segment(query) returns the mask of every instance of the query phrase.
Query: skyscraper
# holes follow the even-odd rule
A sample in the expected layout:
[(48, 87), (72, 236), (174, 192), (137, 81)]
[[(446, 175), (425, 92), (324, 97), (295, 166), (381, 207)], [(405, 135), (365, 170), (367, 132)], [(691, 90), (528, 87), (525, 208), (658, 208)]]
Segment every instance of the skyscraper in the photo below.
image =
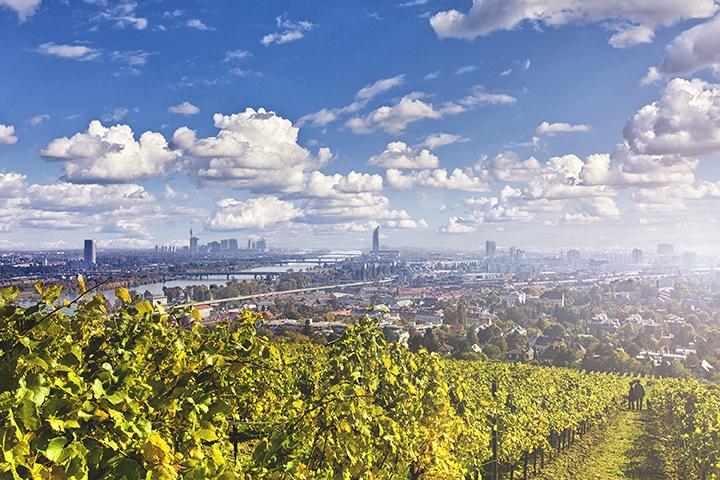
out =
[(193, 255), (198, 253), (198, 246), (199, 238), (194, 236), (193, 235), (192, 227), (190, 230), (190, 239), (189, 244), (190, 254)]
[(581, 255), (579, 251), (574, 249), (572, 249), (567, 252), (567, 260), (568, 264), (574, 264), (579, 262), (581, 258)]
[(96, 251), (95, 244), (94, 240), (90, 239), (86, 239), (84, 242), (84, 260), (86, 264), (92, 265), (96, 264)]
[(372, 251), (375, 252), (380, 252), (379, 226), (378, 226), (374, 229), (372, 239)]
[(635, 248), (634, 248), (631, 253), (631, 260), (633, 264), (642, 264), (643, 262), (643, 251), (639, 249)]
[(488, 256), (495, 256), (496, 252), (496, 242), (494, 241), (486, 241), (485, 250), (485, 255)]

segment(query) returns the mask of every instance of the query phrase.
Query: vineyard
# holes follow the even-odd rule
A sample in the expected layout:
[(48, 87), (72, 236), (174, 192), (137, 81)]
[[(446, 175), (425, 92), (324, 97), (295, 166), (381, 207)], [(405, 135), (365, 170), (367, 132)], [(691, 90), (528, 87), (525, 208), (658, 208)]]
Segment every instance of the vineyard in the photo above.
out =
[(657, 409), (664, 443), (668, 450), (668, 458), (672, 459), (671, 466), (674, 477), (691, 479), (707, 480), (720, 478), (720, 389), (716, 386), (711, 387), (692, 380), (667, 380), (660, 381), (656, 387)]
[[(60, 288), (38, 288), (42, 301), (28, 308), (18, 306), (14, 289), (0, 290), (0, 440), (3, 452), (0, 478), (120, 478), (361, 479), (433, 479), (528, 478), (624, 406), (629, 377), (514, 364), (448, 360), (433, 354), (409, 352), (405, 347), (386, 342), (377, 326), (378, 317), (369, 315), (328, 346), (270, 340), (255, 333), (259, 317), (247, 311), (232, 323), (203, 327), (193, 309), (167, 312), (146, 302), (133, 303), (125, 289), (115, 293), (124, 306), (108, 313), (102, 295), (76, 305), (59, 304)], [(696, 382), (655, 379), (652, 399), (661, 433), (669, 438), (667, 452), (680, 479), (718, 479), (720, 390)]]

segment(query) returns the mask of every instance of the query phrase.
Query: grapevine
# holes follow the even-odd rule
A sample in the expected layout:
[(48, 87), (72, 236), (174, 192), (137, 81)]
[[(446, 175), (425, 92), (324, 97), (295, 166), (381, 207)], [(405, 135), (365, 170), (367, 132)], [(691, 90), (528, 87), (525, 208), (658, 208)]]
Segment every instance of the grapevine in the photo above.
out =
[(450, 360), (426, 352), (412, 353), (403, 346), (386, 342), (375, 318), (365, 317), (329, 346), (287, 342), (257, 335), (261, 317), (251, 312), (212, 327), (203, 326), (195, 310), (166, 311), (147, 302), (134, 302), (124, 288), (115, 292), (122, 306), (108, 312), (105, 299), (101, 294), (77, 305), (61, 304), (59, 287), (38, 288), (42, 300), (27, 309), (16, 304), (17, 291), (9, 289), (0, 292), (0, 440), (4, 455), (0, 463), (0, 475), (9, 478), (160, 478), (323, 479), (327, 478), (430, 479), (481, 478), (487, 474), (492, 456), (491, 437), (498, 432), (498, 463), (506, 468), (567, 443), (573, 434), (602, 421), (619, 403), (626, 380), (616, 375), (487, 362)]

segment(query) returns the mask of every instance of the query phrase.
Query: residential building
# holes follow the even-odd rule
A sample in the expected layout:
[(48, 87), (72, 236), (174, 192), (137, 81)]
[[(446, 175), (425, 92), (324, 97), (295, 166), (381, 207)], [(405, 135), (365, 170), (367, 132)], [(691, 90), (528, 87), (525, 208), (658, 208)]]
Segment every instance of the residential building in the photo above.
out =
[(567, 263), (571, 265), (575, 264), (579, 262), (581, 258), (581, 254), (578, 250), (572, 249), (567, 252)]

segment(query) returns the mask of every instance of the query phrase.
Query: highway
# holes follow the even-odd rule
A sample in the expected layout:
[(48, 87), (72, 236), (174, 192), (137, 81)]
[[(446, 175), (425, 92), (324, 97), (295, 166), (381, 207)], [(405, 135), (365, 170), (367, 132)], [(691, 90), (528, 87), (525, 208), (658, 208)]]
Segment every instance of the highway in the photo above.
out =
[(354, 287), (367, 285), (384, 284), (392, 282), (396, 277), (395, 276), (382, 280), (372, 281), (356, 282), (350, 283), (311, 287), (289, 290), (268, 292), (250, 295), (226, 298), (207, 301), (201, 301), (172, 306), (171, 308), (183, 308), (192, 306), (207, 305), (216, 305), (231, 302), (240, 301), (277, 296), (300, 293), (315, 291), (329, 290), (350, 287)]

